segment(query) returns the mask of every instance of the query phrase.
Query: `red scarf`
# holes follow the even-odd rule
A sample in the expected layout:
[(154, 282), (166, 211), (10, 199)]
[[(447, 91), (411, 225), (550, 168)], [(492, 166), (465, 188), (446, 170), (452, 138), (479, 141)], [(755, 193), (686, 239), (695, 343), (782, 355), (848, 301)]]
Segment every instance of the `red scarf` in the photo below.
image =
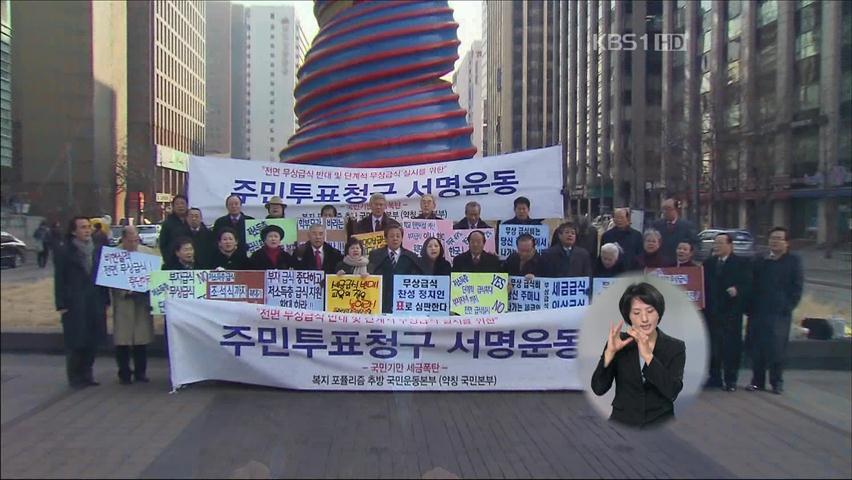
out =
[(267, 246), (263, 246), (267, 257), (270, 261), (273, 266), (277, 266), (278, 259), (280, 255), (281, 249), (276, 247), (277, 248), (270, 248)]

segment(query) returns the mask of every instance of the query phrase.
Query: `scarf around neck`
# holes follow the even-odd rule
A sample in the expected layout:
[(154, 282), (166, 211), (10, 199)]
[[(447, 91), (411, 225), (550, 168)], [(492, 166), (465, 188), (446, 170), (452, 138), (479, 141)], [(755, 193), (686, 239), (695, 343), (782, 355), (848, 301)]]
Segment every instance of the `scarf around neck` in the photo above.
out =
[(87, 274), (91, 274), (93, 263), (94, 242), (91, 239), (87, 242), (81, 241), (75, 237), (70, 241), (77, 247), (78, 255), (85, 269)]
[(362, 256), (357, 258), (354, 258), (348, 255), (343, 258), (344, 264), (353, 267), (353, 274), (357, 275), (364, 274), (368, 273), (367, 269), (368, 261), (367, 257)]

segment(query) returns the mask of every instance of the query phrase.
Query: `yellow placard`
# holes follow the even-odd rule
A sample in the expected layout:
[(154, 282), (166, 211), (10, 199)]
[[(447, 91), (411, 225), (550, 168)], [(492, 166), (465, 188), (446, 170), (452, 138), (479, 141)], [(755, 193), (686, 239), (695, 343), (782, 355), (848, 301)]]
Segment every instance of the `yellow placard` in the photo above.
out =
[(451, 300), (450, 307), (451, 313), (462, 315), (483, 315), (504, 313), (508, 311), (508, 273), (459, 273), (453, 272), (451, 276)]
[(332, 312), (368, 314), (380, 314), (382, 310), (382, 277), (373, 275), (362, 278), (360, 275), (328, 275), (326, 278), (325, 311)]
[(369, 252), (375, 249), (383, 248), (387, 245), (385, 239), (384, 232), (372, 232), (370, 233), (358, 234), (351, 236), (362, 242), (365, 247), (365, 255), (369, 255)]

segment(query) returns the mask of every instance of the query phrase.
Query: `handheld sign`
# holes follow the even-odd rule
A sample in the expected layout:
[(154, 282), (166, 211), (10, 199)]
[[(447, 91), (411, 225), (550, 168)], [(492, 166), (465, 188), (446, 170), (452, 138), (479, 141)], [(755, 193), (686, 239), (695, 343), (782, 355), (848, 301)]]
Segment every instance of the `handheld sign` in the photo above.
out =
[(460, 315), (475, 315), (504, 313), (508, 311), (508, 275), (504, 273), (451, 273), (451, 312)]
[(384, 248), (387, 244), (385, 239), (384, 232), (369, 232), (371, 233), (358, 234), (351, 236), (359, 240), (364, 244), (365, 250), (364, 256), (368, 255), (372, 250)]
[(153, 315), (164, 315), (165, 300), (171, 298), (188, 299), (205, 299), (207, 294), (207, 271), (197, 270), (181, 270), (177, 271), (156, 271), (150, 273), (150, 302)]
[(498, 254), (503, 261), (516, 250), (516, 241), (519, 236), (523, 234), (531, 234), (535, 240), (535, 248), (540, 252), (546, 251), (549, 240), (549, 229), (548, 225), (513, 225), (501, 224), (499, 228), (499, 235)]
[(450, 278), (445, 276), (394, 275), (394, 289), (393, 314), (400, 315), (449, 316), (449, 300)]
[(207, 293), (206, 298), (210, 300), (238, 301), (259, 304), (264, 304), (264, 271), (239, 271), (215, 270), (207, 272)]
[(363, 278), (359, 275), (327, 275), (326, 280), (326, 311), (331, 312), (359, 313), (364, 314), (380, 314), (382, 307), (382, 276), (370, 276)]
[(322, 311), (324, 307), (325, 273), (321, 271), (267, 270), (265, 274), (265, 291), (266, 295), (265, 304), (274, 306), (307, 310)]
[(96, 285), (139, 292), (146, 292), (149, 288), (150, 273), (161, 270), (162, 258), (158, 255), (154, 255), (137, 252), (132, 252), (122, 249), (103, 246), (96, 278)]

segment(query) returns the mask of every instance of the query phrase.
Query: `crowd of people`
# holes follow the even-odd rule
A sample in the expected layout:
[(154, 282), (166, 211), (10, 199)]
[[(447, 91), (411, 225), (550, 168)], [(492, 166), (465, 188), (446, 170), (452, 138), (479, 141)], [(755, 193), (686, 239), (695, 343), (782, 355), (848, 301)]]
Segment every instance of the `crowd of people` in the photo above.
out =
[[(348, 240), (342, 253), (325, 240), (325, 228), (320, 221), (310, 227), (307, 241), (287, 252), (285, 232), (274, 223), (260, 231), (262, 247), (249, 255), (246, 246), (246, 220), (253, 219), (242, 211), (241, 197), (232, 194), (225, 200), (226, 213), (207, 228), (199, 208), (190, 208), (186, 196), (174, 196), (171, 212), (162, 225), (159, 241), (164, 270), (222, 269), (231, 270), (316, 270), (331, 274), (381, 275), (383, 279), (383, 313), (392, 312), (394, 275), (448, 275), (453, 272), (505, 273), (528, 278), (610, 277), (651, 268), (699, 266), (693, 259), (698, 240), (693, 223), (679, 217), (674, 198), (663, 202), (663, 217), (642, 233), (631, 227), (629, 208), (619, 208), (613, 213), (614, 227), (601, 235), (583, 219), (561, 223), (553, 232), (550, 246), (539, 253), (534, 236), (522, 233), (515, 240), (516, 249), (504, 261), (485, 249), (487, 223), (481, 219), (481, 207), (476, 201), (465, 204), (465, 217), (454, 223), (454, 229), (472, 229), (467, 238), (468, 250), (447, 261), (441, 238), (426, 238), (418, 255), (403, 246), (403, 227), (386, 213), (387, 201), (381, 193), (369, 198), (370, 214), (359, 221), (347, 221)], [(782, 366), (792, 313), (802, 294), (802, 265), (798, 257), (789, 253), (787, 230), (777, 227), (769, 233), (769, 256), (752, 261), (734, 256), (731, 234), (721, 233), (715, 239), (713, 255), (703, 262), (706, 304), (704, 314), (711, 337), (711, 359), (708, 386), (735, 391), (743, 345), (742, 330), (743, 315), (750, 315), (748, 339), (755, 369), (748, 390), (766, 389), (765, 370), (770, 369), (770, 383), (775, 394), (783, 391)], [(106, 308), (114, 306), (116, 354), (121, 384), (146, 380), (144, 346), (153, 339), (152, 321), (144, 294), (95, 286), (94, 279), (103, 239), (94, 239), (89, 219), (76, 216), (69, 225), (67, 241), (56, 250), (56, 307), (62, 314), (68, 350), (68, 380), (75, 387), (97, 384), (91, 375), (94, 348), (105, 332)], [(543, 220), (532, 218), (530, 200), (521, 196), (514, 200), (514, 217), (502, 223), (516, 225), (541, 225)], [(366, 252), (363, 244), (351, 235), (369, 232), (383, 232), (387, 246)], [(142, 252), (135, 226), (124, 227), (119, 248)], [(437, 198), (424, 194), (418, 219), (437, 219)], [(273, 197), (265, 204), (269, 218), (285, 218), (286, 204), (278, 197)], [(321, 217), (337, 217), (335, 206), (327, 205), (321, 208)], [(130, 351), (135, 362), (133, 370), (129, 366)]]

